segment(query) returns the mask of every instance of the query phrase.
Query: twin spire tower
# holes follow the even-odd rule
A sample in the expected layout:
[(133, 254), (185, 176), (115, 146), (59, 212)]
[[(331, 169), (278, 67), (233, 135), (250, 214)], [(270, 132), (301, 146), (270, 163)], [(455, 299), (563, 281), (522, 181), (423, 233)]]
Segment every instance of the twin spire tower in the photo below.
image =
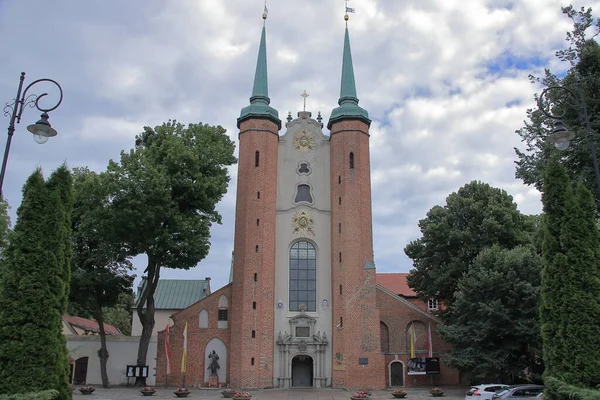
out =
[(369, 140), (370, 119), (367, 111), (358, 105), (348, 27), (345, 27), (340, 95), (337, 107), (332, 110), (327, 126), (330, 135), (323, 134), (321, 121), (312, 119), (309, 111), (299, 111), (297, 119), (288, 118), (285, 134), (280, 135), (282, 124), (277, 110), (271, 107), (268, 89), (266, 29), (263, 25), (250, 104), (242, 109), (236, 125), (239, 129), (239, 146), (231, 312), (231, 339), (229, 357), (231, 386), (245, 388), (293, 387), (357, 387), (377, 389), (385, 387), (384, 357), (380, 349), (380, 319), (377, 304), (373, 254)]

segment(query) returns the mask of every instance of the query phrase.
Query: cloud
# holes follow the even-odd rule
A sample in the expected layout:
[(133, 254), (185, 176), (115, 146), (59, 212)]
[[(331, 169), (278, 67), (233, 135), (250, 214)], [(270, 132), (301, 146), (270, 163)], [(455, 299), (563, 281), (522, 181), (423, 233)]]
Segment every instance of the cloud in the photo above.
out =
[[(349, 27), (360, 106), (368, 110), (371, 118), (371, 148), (375, 261), (379, 271), (408, 271), (412, 262), (402, 253), (405, 245), (419, 236), (418, 223), (435, 204), (444, 204), (447, 195), (474, 179), (507, 190), (525, 213), (541, 213), (539, 192), (515, 179), (514, 147), (523, 148), (514, 131), (522, 126), (526, 109), (534, 107), (533, 94), (540, 89), (529, 83), (528, 74), (541, 75), (545, 67), (559, 73), (569, 67), (555, 59), (554, 52), (566, 45), (564, 38), (571, 24), (561, 13), (559, 0), (404, 0), (352, 0)], [(39, 117), (36, 110), (27, 109), (14, 137), (4, 189), (14, 214), (21, 198), (21, 186), (36, 165), (49, 172), (65, 160), (72, 166), (87, 165), (98, 171), (133, 145), (134, 136), (146, 125), (155, 126), (169, 119), (222, 125), (237, 142), (236, 120), (251, 95), (260, 32), (263, 26), (262, 4), (239, 0), (168, 1), (158, 0), (109, 0), (67, 1), (6, 0), (0, 2), (0, 36), (18, 39), (3, 41), (0, 48), (5, 57), (0, 67), (0, 93), (7, 102), (13, 98), (21, 69), (27, 72), (27, 82), (42, 77), (55, 78), (64, 88), (65, 100), (49, 119), (60, 134), (43, 146), (35, 145), (24, 127)], [(298, 3), (278, 1), (268, 5), (267, 35), (270, 102), (283, 118), (302, 109), (301, 92), (308, 90), (307, 109), (327, 120), (338, 101), (344, 28), (343, 2), (308, 0)], [(224, 223), (213, 227), (211, 254), (192, 271), (164, 270), (162, 277), (213, 278), (213, 289), (224, 285), (229, 277), (235, 213), (236, 169), (232, 167), (230, 189), (218, 207)], [(589, 6), (600, 11), (600, 1), (574, 2), (574, 7)], [(135, 259), (139, 275), (145, 267), (143, 256)], [(35, 21), (35, 29), (23, 29), (23, 21)]]

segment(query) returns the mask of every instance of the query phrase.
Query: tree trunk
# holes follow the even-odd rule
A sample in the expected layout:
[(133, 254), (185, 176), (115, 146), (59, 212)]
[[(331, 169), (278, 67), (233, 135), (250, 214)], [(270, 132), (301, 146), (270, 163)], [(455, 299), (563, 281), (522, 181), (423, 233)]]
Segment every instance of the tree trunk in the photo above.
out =
[(100, 336), (101, 347), (98, 354), (100, 359), (101, 375), (102, 385), (105, 389), (109, 387), (109, 380), (107, 370), (107, 362), (109, 355), (107, 350), (106, 341), (106, 335), (104, 327), (104, 318), (101, 310), (96, 313), (94, 317), (98, 323)]
[[(155, 312), (154, 303), (154, 294), (159, 280), (160, 272), (160, 267), (156, 262), (152, 256), (148, 255), (148, 265), (146, 269), (148, 275), (145, 288), (142, 294), (136, 310), (142, 327), (142, 332), (139, 343), (137, 365), (142, 366), (147, 365), (147, 352), (155, 323), (154, 316)], [(142, 387), (146, 385), (146, 378), (137, 377), (134, 386)]]

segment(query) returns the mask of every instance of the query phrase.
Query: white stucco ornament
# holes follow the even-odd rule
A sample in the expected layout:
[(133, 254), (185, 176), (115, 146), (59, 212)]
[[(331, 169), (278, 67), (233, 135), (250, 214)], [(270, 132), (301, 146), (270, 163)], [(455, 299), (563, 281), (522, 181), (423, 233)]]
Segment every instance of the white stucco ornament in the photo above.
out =
[(313, 236), (315, 235), (314, 230), (314, 224), (313, 213), (310, 211), (296, 211), (293, 216), (292, 221), (293, 233), (298, 235), (305, 236), (309, 234)]
[(312, 133), (308, 131), (303, 130), (297, 132), (294, 136), (294, 150), (301, 152), (309, 152), (315, 148), (315, 139)]

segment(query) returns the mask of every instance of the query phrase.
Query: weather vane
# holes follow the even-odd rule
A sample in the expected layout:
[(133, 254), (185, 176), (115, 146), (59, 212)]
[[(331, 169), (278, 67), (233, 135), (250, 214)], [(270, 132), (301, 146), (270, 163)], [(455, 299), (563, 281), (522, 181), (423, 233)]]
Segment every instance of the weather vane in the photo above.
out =
[(344, 20), (345, 20), (347, 24), (347, 22), (349, 18), (348, 13), (354, 13), (355, 11), (355, 9), (350, 7), (348, 7), (348, 1), (350, 0), (344, 0), (345, 4), (345, 11)]
[(306, 99), (309, 95), (306, 91), (305, 89), (304, 91), (301, 95), (304, 99), (304, 110), (302, 111), (306, 111)]

